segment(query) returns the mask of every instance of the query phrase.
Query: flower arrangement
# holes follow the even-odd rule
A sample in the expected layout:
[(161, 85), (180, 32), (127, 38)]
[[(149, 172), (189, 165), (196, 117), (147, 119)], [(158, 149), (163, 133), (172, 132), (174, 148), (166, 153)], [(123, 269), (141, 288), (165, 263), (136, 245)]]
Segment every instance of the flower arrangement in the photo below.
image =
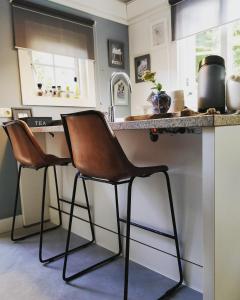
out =
[(145, 70), (143, 74), (142, 79), (143, 80), (146, 82), (151, 82), (155, 85), (150, 89), (158, 91), (157, 92), (157, 93), (161, 92), (162, 88), (162, 84), (156, 81), (155, 75), (156, 77), (156, 72), (152, 72), (149, 70)]
[(162, 90), (162, 84), (156, 81), (156, 72), (152, 72), (149, 70), (145, 70), (147, 71), (144, 71), (142, 78), (143, 81), (153, 83), (153, 87), (151, 88), (154, 92), (149, 96), (149, 100), (147, 101), (151, 101), (153, 108), (153, 114), (166, 113), (167, 113), (171, 104), (171, 98), (167, 95), (165, 91)]

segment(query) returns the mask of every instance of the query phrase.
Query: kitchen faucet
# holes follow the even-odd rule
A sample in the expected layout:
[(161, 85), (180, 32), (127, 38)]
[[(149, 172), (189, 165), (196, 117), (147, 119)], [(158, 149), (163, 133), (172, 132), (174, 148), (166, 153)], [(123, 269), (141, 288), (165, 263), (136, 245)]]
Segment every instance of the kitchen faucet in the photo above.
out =
[(110, 91), (111, 103), (109, 107), (108, 114), (108, 119), (110, 122), (114, 122), (115, 120), (115, 114), (114, 99), (114, 95), (113, 86), (115, 82), (116, 78), (120, 78), (122, 77), (125, 81), (127, 83), (130, 94), (132, 91), (132, 85), (129, 77), (127, 73), (123, 72), (115, 72), (111, 75), (110, 86)]

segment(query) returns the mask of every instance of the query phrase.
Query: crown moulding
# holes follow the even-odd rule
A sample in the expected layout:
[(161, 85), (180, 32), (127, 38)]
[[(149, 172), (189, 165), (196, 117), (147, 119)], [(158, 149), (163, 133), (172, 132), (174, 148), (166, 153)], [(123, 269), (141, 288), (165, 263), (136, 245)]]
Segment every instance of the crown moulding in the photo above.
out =
[(54, 0), (49, 1), (60, 4), (66, 6), (100, 17), (123, 24), (128, 25), (130, 24), (132, 20), (144, 14), (152, 11), (155, 9), (157, 9), (163, 5), (169, 5), (167, 0), (132, 0), (126, 3), (118, 0), (107, 0), (101, 1), (101, 7), (99, 4), (99, 0)]
[(49, 0), (52, 2), (59, 4), (78, 10), (94, 15), (100, 17), (126, 25), (128, 24), (127, 18), (127, 14), (126, 3), (114, 0), (109, 0), (101, 1), (101, 5), (99, 5), (99, 0), (90, 0), (92, 1), (86, 0)]

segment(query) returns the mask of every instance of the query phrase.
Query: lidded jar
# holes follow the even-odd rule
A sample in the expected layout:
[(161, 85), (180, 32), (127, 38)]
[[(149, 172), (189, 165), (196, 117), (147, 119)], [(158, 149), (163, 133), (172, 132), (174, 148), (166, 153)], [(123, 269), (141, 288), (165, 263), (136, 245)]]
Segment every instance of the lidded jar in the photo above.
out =
[(225, 63), (224, 58), (216, 55), (211, 55), (206, 57), (201, 61), (199, 65), (198, 84), (198, 112), (206, 112), (210, 108), (214, 108), (222, 113), (226, 112), (225, 111), (225, 78), (226, 74), (225, 69)]

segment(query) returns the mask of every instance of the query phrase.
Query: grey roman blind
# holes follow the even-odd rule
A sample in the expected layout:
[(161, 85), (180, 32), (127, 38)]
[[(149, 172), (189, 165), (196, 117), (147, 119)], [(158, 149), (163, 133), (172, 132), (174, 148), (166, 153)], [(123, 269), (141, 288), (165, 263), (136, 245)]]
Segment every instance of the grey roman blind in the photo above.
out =
[(93, 29), (94, 21), (61, 12), (25, 1), (19, 1), (12, 1), (13, 18), (14, 34), (15, 48), (25, 48), (45, 52), (68, 56), (76, 57), (86, 59), (94, 59), (94, 36)]
[(240, 19), (240, 0), (176, 0), (169, 0), (169, 4), (171, 5), (172, 31), (172, 40), (178, 40), (205, 30), (219, 26), (231, 22), (235, 20)]

